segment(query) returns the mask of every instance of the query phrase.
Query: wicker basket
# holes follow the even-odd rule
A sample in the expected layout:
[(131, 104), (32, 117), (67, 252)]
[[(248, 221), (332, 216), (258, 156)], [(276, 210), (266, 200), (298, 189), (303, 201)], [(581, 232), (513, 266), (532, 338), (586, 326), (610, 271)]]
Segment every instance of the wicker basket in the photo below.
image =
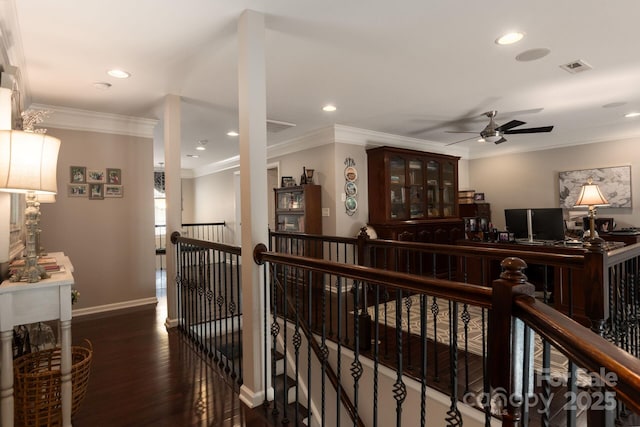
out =
[[(14, 397), (15, 419), (16, 425), (32, 427), (47, 426), (58, 426), (62, 424), (61, 395), (61, 376), (60, 372), (61, 356), (60, 349), (50, 349), (27, 354), (14, 360)], [(86, 340), (89, 347), (72, 346), (71, 352), (72, 364), (71, 372), (72, 376), (72, 416), (76, 413), (86, 393), (92, 358), (92, 347), (90, 341)]]

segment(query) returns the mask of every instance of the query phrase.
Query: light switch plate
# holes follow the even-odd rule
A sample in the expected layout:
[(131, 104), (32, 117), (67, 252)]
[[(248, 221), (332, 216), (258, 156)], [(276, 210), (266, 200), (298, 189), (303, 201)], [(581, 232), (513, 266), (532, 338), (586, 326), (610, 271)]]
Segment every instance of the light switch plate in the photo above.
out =
[(322, 208), (322, 216), (325, 217), (329, 217), (330, 215), (330, 208)]

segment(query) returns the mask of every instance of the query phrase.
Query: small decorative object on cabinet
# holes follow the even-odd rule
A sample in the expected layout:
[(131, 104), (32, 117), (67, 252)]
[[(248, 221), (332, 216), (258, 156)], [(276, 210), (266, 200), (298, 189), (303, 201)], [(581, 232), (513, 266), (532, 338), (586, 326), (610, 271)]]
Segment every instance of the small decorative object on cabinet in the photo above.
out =
[(275, 221), (277, 231), (282, 231), (297, 232), (311, 234), (322, 234), (321, 201), (320, 185), (308, 185), (288, 187), (274, 189), (275, 195), (276, 216)]

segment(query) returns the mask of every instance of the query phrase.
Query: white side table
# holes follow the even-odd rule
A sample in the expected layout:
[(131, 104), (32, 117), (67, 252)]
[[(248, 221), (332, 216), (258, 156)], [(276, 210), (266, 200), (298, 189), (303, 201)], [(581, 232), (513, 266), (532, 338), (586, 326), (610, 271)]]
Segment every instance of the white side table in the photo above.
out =
[(50, 278), (36, 283), (15, 282), (5, 281), (0, 284), (0, 333), (1, 349), (0, 394), (1, 427), (14, 427), (13, 367), (12, 334), (14, 326), (44, 321), (60, 320), (61, 342), (61, 381), (62, 421), (64, 427), (71, 427), (71, 404), (72, 394), (71, 371), (71, 322), (72, 316), (71, 289), (74, 283), (73, 268), (69, 259), (62, 252), (48, 254), (56, 259), (58, 264), (62, 266), (64, 271), (52, 273)]

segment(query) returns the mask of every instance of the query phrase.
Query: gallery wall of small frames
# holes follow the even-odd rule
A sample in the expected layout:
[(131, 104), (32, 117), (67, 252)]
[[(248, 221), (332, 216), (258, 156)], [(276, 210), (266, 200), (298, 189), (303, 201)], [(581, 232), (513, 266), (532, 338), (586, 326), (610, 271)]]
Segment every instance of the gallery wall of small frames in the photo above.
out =
[(84, 166), (70, 166), (70, 180), (68, 184), (68, 197), (83, 197), (92, 200), (102, 200), (106, 198), (122, 198), (124, 188), (122, 184), (122, 171), (118, 168), (94, 169), (89, 169)]

